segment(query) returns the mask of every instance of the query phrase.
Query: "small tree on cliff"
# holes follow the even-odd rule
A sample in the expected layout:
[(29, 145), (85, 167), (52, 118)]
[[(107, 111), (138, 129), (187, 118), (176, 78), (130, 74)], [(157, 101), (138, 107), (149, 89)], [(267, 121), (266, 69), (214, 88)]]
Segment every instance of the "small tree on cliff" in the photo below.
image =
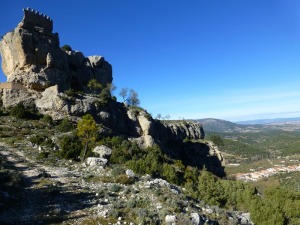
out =
[(103, 88), (102, 84), (95, 79), (91, 79), (88, 83), (87, 85), (90, 90), (95, 94), (96, 92), (100, 92), (101, 88), (102, 90)]
[(138, 93), (136, 92), (132, 89), (131, 88), (130, 93), (128, 100), (129, 105), (134, 106), (138, 106), (140, 104), (140, 100), (138, 98)]
[(136, 92), (132, 89), (129, 90), (129, 94), (128, 92), (128, 88), (124, 88), (120, 91), (120, 95), (123, 99), (124, 103), (126, 103), (131, 106), (139, 106), (140, 102), (140, 100), (138, 98), (138, 93)]
[(222, 138), (221, 139), (220, 135), (216, 134), (212, 134), (209, 136), (209, 140), (210, 140), (216, 145), (219, 147), (220, 147), (224, 146), (224, 142)]
[(122, 88), (122, 89), (119, 94), (123, 99), (124, 103), (125, 102), (127, 101), (128, 89), (128, 88)]
[(87, 151), (90, 143), (92, 143), (96, 141), (97, 124), (96, 123), (92, 116), (90, 114), (86, 114), (88, 115), (83, 116), (81, 120), (78, 122), (77, 127), (77, 135), (81, 140), (83, 144), (84, 148), (83, 155), (81, 160), (84, 161), (87, 154)]
[(72, 51), (72, 49), (69, 45), (65, 45), (61, 47), (62, 50), (66, 52), (67, 51)]

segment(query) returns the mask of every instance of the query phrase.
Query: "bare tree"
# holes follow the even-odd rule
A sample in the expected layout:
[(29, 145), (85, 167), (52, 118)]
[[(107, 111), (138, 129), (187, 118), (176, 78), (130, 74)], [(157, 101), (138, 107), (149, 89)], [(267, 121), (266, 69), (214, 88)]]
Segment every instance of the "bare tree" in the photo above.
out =
[(130, 94), (128, 100), (128, 104), (134, 106), (138, 106), (140, 104), (140, 100), (138, 98), (138, 93), (136, 92), (132, 89), (130, 89)]
[(128, 95), (127, 97), (128, 93), (128, 88), (122, 88), (122, 89), (119, 94), (123, 99), (124, 102), (127, 102)]
[(140, 104), (140, 100), (138, 98), (138, 93), (136, 92), (132, 89), (129, 90), (129, 94), (128, 92), (128, 88), (124, 88), (120, 91), (119, 95), (123, 98), (124, 103), (128, 103), (126, 104), (133, 106), (138, 106)]
[(157, 113), (156, 119), (160, 120), (162, 117), (163, 116), (159, 113), (158, 115)]

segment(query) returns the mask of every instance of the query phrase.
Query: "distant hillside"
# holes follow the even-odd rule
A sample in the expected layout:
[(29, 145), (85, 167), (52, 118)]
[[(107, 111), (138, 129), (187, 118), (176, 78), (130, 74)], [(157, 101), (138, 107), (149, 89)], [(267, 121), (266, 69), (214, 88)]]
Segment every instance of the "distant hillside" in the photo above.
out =
[(244, 125), (233, 123), (229, 121), (218, 119), (210, 118), (206, 118), (204, 119), (197, 119), (196, 121), (202, 124), (205, 131), (216, 132), (225, 132), (240, 131), (246, 128), (248, 126)]
[(248, 125), (255, 124), (272, 124), (277, 123), (275, 124), (282, 123), (293, 123), (297, 122), (300, 123), (300, 117), (297, 117), (293, 118), (283, 118), (267, 119), (250, 120), (242, 121), (235, 122), (238, 124)]

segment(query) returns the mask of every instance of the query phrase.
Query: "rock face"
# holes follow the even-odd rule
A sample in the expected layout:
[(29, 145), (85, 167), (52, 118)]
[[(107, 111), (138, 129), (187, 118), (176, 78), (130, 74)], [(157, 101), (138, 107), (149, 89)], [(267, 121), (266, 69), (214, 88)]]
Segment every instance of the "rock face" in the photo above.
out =
[(59, 45), (59, 38), (57, 33), (52, 33), (53, 29), (53, 22), (49, 17), (28, 8), (24, 10), (24, 15), (23, 19), (13, 31), (6, 34), (0, 42), (0, 51), (2, 58), (2, 68), (6, 76), (8, 82), (20, 83), (29, 89), (42, 91), (47, 87), (57, 84), (60, 90), (64, 90), (71, 88), (88, 91), (87, 84), (91, 79), (95, 79), (105, 85), (112, 82), (112, 66), (100, 56), (95, 56), (85, 57), (81, 52), (73, 51), (62, 51)]
[[(112, 66), (101, 56), (93, 56), (85, 57), (80, 51), (73, 51), (68, 47), (60, 48), (58, 34), (53, 32), (53, 22), (50, 18), (31, 9), (25, 9), (23, 19), (13, 31), (6, 34), (0, 42), (0, 51), (2, 58), (2, 68), (7, 77), (8, 82), (0, 84), (0, 94), (4, 107), (9, 107), (22, 102), (29, 105), (34, 105), (43, 114), (50, 115), (55, 121), (68, 117), (76, 121), (85, 114), (91, 114), (97, 122), (101, 124), (107, 134), (121, 136), (136, 142), (140, 146), (146, 148), (157, 144), (166, 148), (165, 152), (173, 158), (179, 158), (201, 169), (204, 165), (209, 169), (221, 168), (218, 174), (222, 174), (222, 154), (218, 151), (212, 150), (213, 146), (198, 142), (192, 142), (185, 146), (172, 146), (172, 151), (169, 151), (167, 145), (182, 142), (186, 139), (197, 140), (204, 138), (204, 131), (200, 123), (188, 121), (163, 122), (153, 119), (148, 112), (138, 107), (131, 107), (112, 100), (109, 96), (103, 104), (101, 98), (90, 94), (87, 85), (91, 79), (95, 79), (104, 86), (112, 83)], [(112, 151), (100, 146), (95, 150), (100, 155), (100, 159), (91, 158), (88, 164), (104, 165), (106, 159)], [(63, 91), (70, 88), (83, 91), (85, 94), (67, 96)]]

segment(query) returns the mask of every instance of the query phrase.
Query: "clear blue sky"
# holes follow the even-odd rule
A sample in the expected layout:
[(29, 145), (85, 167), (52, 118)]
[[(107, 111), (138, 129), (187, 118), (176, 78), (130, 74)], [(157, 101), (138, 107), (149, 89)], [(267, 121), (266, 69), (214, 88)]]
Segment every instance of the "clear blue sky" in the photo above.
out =
[[(61, 45), (68, 44), (74, 49), (82, 51), (86, 55), (102, 55), (113, 65), (114, 84), (118, 87), (115, 93), (117, 97), (122, 87), (132, 88), (138, 92), (142, 107), (155, 116), (160, 112), (163, 116), (170, 115), (172, 119), (192, 119), (212, 117), (234, 121), (249, 119), (287, 117), (300, 116), (300, 0), (189, 0), (185, 1), (171, 0), (154, 0), (150, 1), (134, 0), (100, 0), (88, 1), (53, 0), (49, 1), (35, 0), (0, 0), (0, 36), (11, 30), (21, 21), (23, 15), (22, 8), (30, 7), (50, 16), (54, 21), (54, 32), (58, 32)], [(6, 79), (1, 70), (0, 77), (2, 81)]]

